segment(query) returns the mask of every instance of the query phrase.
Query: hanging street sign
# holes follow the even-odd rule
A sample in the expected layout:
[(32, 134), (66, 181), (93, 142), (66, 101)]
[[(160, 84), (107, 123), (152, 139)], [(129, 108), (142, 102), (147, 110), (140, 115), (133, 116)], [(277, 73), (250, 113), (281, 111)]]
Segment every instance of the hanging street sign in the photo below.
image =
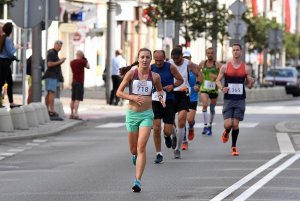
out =
[(229, 10), (231, 10), (233, 14), (233, 15), (238, 16), (240, 16), (247, 11), (247, 8), (244, 3), (243, 3), (238, 0), (236, 0), (234, 3), (229, 6)]
[(247, 32), (248, 26), (242, 19), (233, 19), (235, 20), (231, 20), (228, 25), (228, 32), (231, 37), (235, 39), (237, 39), (239, 40), (245, 36)]

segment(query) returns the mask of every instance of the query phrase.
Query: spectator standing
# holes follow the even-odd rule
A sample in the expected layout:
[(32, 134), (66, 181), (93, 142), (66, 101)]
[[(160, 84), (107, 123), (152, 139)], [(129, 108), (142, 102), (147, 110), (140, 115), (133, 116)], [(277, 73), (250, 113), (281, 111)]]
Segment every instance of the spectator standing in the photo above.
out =
[(60, 118), (59, 118), (57, 113), (55, 112), (54, 108), (54, 104), (55, 94), (59, 85), (59, 80), (60, 80), (62, 76), (61, 71), (61, 64), (65, 62), (66, 58), (61, 58), (61, 60), (58, 56), (58, 54), (62, 47), (63, 43), (62, 41), (59, 40), (55, 41), (54, 46), (52, 49), (48, 50), (47, 57), (47, 65), (48, 67), (46, 71), (44, 76), (45, 80), (45, 89), (47, 93), (46, 98), (45, 96), (45, 101), (49, 114), (51, 120), (64, 120)]
[[(16, 49), (13, 44), (11, 40), (10, 36), (13, 30), (13, 24), (10, 22), (6, 23), (5, 23), (1, 29), (0, 36), (0, 91), (2, 96), (2, 89), (5, 83), (8, 82), (7, 84), (10, 85), (7, 92), (9, 97), (10, 106), (12, 107), (17, 106), (13, 101), (13, 97), (12, 86), (13, 82), (12, 78), (12, 74), (10, 66), (15, 57), (14, 56)], [(1, 96), (0, 103), (0, 107), (3, 107), (2, 102), (2, 98)]]
[(70, 119), (75, 119), (79, 120), (78, 111), (80, 101), (83, 101), (84, 91), (84, 68), (90, 69), (89, 64), (82, 51), (78, 50), (76, 53), (76, 59), (72, 60), (70, 63), (73, 75), (72, 86), (72, 90), (71, 101), (70, 105), (71, 111)]
[(122, 57), (123, 51), (120, 49), (115, 51), (115, 56), (112, 60), (111, 76), (112, 80), (113, 87), (111, 91), (110, 100), (109, 104), (112, 105), (118, 105), (120, 100), (120, 98), (116, 96), (116, 93), (120, 84), (122, 80), (121, 75), (120, 77), (119, 69), (126, 66), (126, 60)]

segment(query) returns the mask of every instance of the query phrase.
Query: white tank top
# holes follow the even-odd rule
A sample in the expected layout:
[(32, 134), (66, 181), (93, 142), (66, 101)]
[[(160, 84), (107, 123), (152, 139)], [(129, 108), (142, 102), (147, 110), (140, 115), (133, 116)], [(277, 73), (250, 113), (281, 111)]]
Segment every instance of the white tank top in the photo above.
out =
[[(185, 59), (184, 59), (183, 63), (179, 66), (175, 64), (173, 60), (171, 58), (170, 63), (175, 66), (183, 78), (184, 82), (179, 86), (173, 89), (175, 91), (182, 91), (190, 87), (188, 80), (188, 68), (189, 60)], [(174, 78), (174, 82), (176, 82), (176, 78)]]

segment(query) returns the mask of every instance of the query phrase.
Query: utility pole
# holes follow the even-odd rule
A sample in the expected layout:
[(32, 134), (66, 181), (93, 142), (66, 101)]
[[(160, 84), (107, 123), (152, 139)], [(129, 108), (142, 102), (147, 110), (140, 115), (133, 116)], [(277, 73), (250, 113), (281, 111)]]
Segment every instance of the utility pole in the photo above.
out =
[(41, 102), (42, 93), (41, 80), (41, 34), (42, 30), (41, 29), (41, 23), (33, 28), (32, 29), (32, 38), (34, 38), (34, 40), (32, 40), (32, 52), (31, 63), (32, 83), (32, 102)]
[(111, 84), (111, 73), (112, 59), (114, 54), (113, 53), (115, 49), (115, 36), (116, 22), (115, 18), (116, 14), (116, 4), (115, 0), (109, 0), (108, 4), (107, 2), (108, 7), (107, 14), (107, 46), (106, 51), (107, 49), (106, 62), (106, 100), (108, 105), (110, 100)]
[[(267, 69), (267, 60), (268, 52), (268, 48), (264, 47), (263, 52), (263, 64), (262, 68), (263, 69), (259, 68), (259, 82), (261, 83), (263, 79), (265, 73)], [(267, 16), (267, 0), (264, 0), (264, 9), (263, 16), (266, 20)]]
[(297, 67), (299, 64), (298, 60), (299, 61), (300, 48), (299, 45), (300, 40), (299, 42), (299, 39), (300, 36), (299, 31), (299, 19), (300, 15), (299, 12), (299, 8), (300, 0), (297, 0), (296, 3), (296, 39), (298, 46), (298, 54), (296, 55), (295, 62)]

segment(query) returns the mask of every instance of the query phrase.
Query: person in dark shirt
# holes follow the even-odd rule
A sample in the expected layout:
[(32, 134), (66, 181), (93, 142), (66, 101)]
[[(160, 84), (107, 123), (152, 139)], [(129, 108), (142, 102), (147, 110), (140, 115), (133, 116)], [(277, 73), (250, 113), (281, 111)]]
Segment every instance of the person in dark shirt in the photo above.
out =
[(84, 68), (90, 69), (89, 64), (87, 60), (84, 56), (83, 52), (79, 50), (79, 51), (76, 52), (76, 59), (72, 60), (70, 64), (72, 71), (73, 74), (72, 87), (71, 104), (70, 102), (71, 112), (70, 119), (80, 119), (78, 115), (78, 110), (80, 101), (83, 101), (84, 91)]
[(54, 48), (50, 49), (47, 54), (47, 65), (48, 67), (46, 71), (44, 76), (45, 82), (45, 89), (47, 92), (47, 94), (45, 98), (45, 101), (49, 114), (51, 120), (64, 120), (59, 118), (58, 119), (58, 114), (55, 112), (54, 107), (54, 103), (55, 95), (57, 88), (57, 87), (62, 76), (61, 69), (61, 64), (65, 62), (66, 58), (59, 59), (58, 54), (58, 53), (61, 49), (63, 44), (61, 40), (57, 40), (54, 45)]

